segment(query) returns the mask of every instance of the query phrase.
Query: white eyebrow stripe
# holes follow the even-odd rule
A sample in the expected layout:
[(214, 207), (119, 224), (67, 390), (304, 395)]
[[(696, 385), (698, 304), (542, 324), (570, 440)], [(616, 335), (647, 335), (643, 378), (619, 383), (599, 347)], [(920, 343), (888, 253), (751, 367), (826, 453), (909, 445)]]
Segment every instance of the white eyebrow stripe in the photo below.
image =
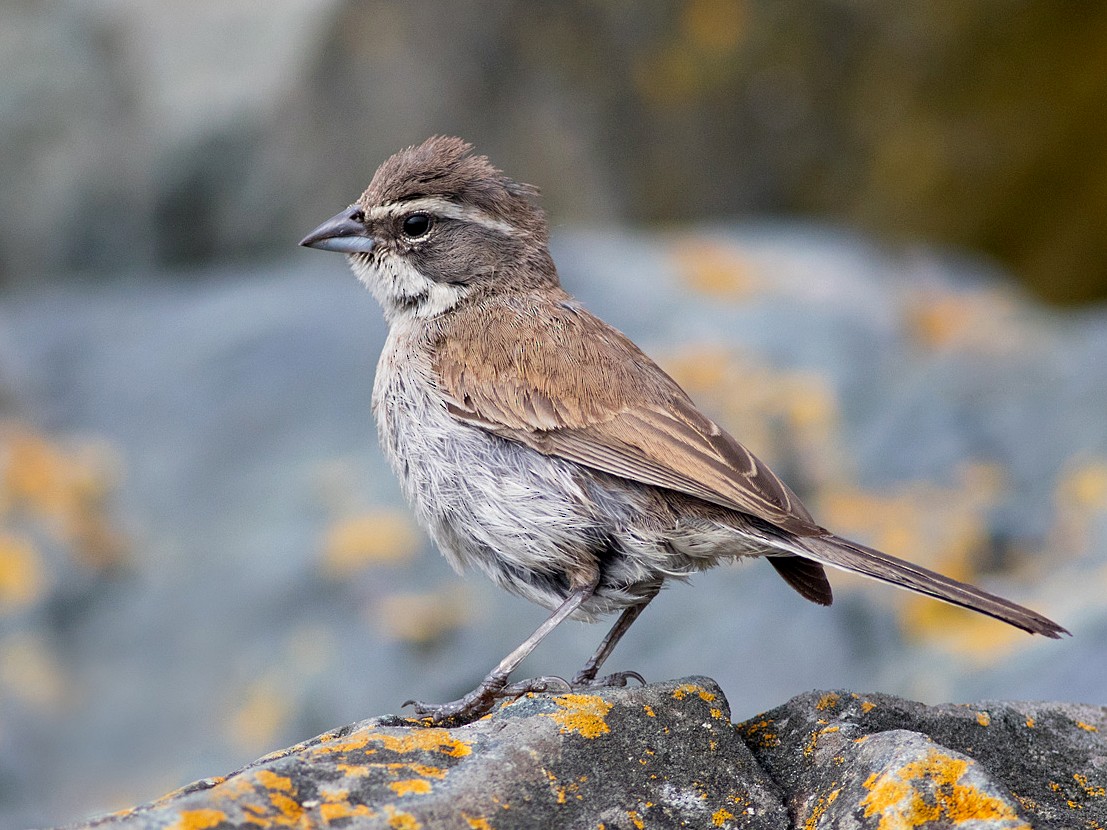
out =
[(392, 218), (403, 214), (421, 211), (436, 215), (473, 223), (509, 236), (515, 235), (519, 232), (517, 228), (509, 223), (497, 219), (474, 207), (460, 205), (440, 197), (423, 197), (421, 198), (391, 203), (373, 208), (365, 212), (366, 219), (373, 220)]

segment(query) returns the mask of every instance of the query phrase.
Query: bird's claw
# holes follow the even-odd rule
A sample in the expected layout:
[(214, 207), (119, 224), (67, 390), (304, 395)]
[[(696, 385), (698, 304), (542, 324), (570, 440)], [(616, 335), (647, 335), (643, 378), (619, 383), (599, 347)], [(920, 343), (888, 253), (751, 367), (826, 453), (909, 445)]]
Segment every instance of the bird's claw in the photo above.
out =
[(617, 687), (625, 687), (630, 679), (638, 681), (643, 687), (647, 683), (642, 675), (634, 671), (621, 671), (597, 678), (593, 675), (578, 673), (571, 682), (571, 686), (575, 690), (593, 689)]
[(556, 676), (543, 676), (516, 682), (504, 688), (502, 695), (507, 696), (519, 697), (528, 693), (542, 693), (552, 691), (570, 692), (574, 690), (572, 683), (566, 679)]
[(443, 726), (460, 726), (482, 717), (490, 711), (498, 697), (504, 696), (506, 677), (488, 676), (474, 690), (457, 700), (442, 704), (430, 704), (415, 700), (407, 700), (402, 707), (412, 706), (416, 714), (420, 719), (428, 721), (428, 725)]
[(508, 685), (505, 677), (495, 676), (486, 677), (474, 690), (457, 700), (442, 704), (430, 704), (412, 699), (406, 700), (402, 707), (412, 706), (416, 715), (428, 725), (437, 726), (460, 726), (478, 719), (489, 713), (499, 698), (517, 698), (529, 693), (567, 692), (626, 686), (629, 679), (633, 679), (645, 686), (646, 682), (640, 673), (632, 671), (623, 671), (597, 678), (586, 673), (578, 673), (571, 681), (555, 676), (545, 676), (524, 680)]

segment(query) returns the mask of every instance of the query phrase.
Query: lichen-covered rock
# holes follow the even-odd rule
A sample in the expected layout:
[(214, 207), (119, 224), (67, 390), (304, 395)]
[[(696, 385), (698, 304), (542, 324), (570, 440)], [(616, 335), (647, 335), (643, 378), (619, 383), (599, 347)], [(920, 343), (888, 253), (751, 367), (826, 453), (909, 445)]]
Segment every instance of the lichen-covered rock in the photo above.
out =
[(596, 693), (531, 695), (505, 704), (474, 724), (451, 729), (425, 727), (416, 720), (392, 716), (360, 722), (268, 756), (231, 775), (200, 781), (146, 806), (100, 818), (83, 827), (190, 829), (271, 827), (511, 830), (515, 828), (744, 828), (748, 830), (898, 830), (946, 828), (969, 830), (1102, 830), (1107, 824), (1107, 709), (1070, 704), (989, 703), (930, 707), (887, 695), (813, 691), (743, 723), (731, 724), (728, 704), (714, 681), (696, 677), (637, 688), (604, 690)]
[(759, 762), (785, 793), (795, 827), (878, 830), (964, 826), (992, 830), (1068, 830), (1107, 827), (1107, 709), (1072, 704), (990, 702), (968, 705), (928, 706), (888, 695), (814, 691), (738, 725)]
[(605, 690), (597, 693), (526, 696), (469, 725), (452, 729), (421, 727), (417, 721), (391, 717), (363, 721), (268, 756), (231, 775), (200, 781), (149, 805), (98, 819), (88, 826), (192, 829), (242, 827), (472, 828), (552, 828), (735, 827), (769, 830), (789, 826), (781, 796), (730, 722), (729, 706), (713, 680), (693, 678), (631, 689)]

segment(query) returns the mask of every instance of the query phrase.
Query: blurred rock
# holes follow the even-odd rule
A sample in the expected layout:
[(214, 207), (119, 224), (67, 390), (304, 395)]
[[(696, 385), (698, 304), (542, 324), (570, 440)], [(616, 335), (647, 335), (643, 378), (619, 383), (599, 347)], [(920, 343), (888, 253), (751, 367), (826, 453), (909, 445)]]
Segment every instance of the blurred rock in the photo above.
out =
[(393, 716), (361, 721), (267, 756), (237, 772), (196, 782), (155, 802), (78, 826), (127, 828), (284, 826), (288, 822), (368, 828), (521, 828), (685, 826), (777, 830), (804, 827), (880, 828), (974, 824), (1003, 830), (1066, 830), (1078, 823), (1091, 827), (1107, 819), (1107, 774), (1101, 764), (1107, 753), (1107, 710), (1064, 704), (988, 704), (930, 707), (895, 697), (842, 692), (810, 693), (734, 726), (726, 699), (713, 680), (695, 677), (637, 688), (604, 690), (594, 694), (528, 695), (467, 726), (449, 729), (422, 727), (416, 721)]
[(1106, 145), (1107, 9), (1023, 0), (989, 0), (962, 8), (939, 4), (679, 0), (635, 5), (581, 0), (552, 4), (502, 0), (446, 4), (434, 10), (396, 0), (201, 0), (185, 7), (125, 0), (36, 4), (7, 1), (0, 63), (0, 280), (23, 281), (62, 269), (94, 270), (215, 261), (271, 253), (355, 198), (384, 157), (433, 133), (461, 133), (512, 174), (542, 186), (556, 222), (719, 220), (738, 215), (815, 216), (850, 222), (899, 243), (921, 239), (973, 249), (995, 257), (1046, 299), (1071, 302), (1107, 296), (1107, 178), (1100, 148)]

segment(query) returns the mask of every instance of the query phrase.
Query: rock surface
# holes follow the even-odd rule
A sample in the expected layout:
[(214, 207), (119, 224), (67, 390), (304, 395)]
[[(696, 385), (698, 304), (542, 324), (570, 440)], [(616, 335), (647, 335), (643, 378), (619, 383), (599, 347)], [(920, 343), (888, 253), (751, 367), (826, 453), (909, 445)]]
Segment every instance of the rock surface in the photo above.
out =
[(228, 776), (202, 780), (150, 804), (97, 819), (80, 827), (161, 828), (299, 827), (416, 828), (585, 828), (706, 827), (769, 829), (963, 827), (1000, 830), (1102, 827), (1107, 821), (1107, 709), (1066, 703), (987, 703), (930, 707), (887, 695), (813, 691), (743, 723), (731, 724), (728, 702), (712, 679), (693, 677), (636, 688), (604, 690), (595, 694), (527, 695), (473, 724), (453, 729), (426, 728), (392, 715), (359, 722), (272, 754)]

